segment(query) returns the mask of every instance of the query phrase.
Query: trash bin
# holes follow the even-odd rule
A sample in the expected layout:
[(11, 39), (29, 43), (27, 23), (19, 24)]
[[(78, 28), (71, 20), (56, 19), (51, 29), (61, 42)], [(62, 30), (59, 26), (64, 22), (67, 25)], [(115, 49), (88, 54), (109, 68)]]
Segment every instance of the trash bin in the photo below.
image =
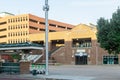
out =
[(33, 75), (37, 75), (37, 70), (33, 70), (32, 73)]

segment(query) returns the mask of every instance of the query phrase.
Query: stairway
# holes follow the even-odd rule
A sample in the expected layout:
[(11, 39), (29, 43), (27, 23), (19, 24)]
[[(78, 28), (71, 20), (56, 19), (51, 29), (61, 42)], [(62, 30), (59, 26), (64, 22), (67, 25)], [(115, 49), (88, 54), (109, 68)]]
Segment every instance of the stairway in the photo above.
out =
[[(48, 62), (49, 65), (55, 65), (56, 63), (56, 61), (51, 59), (49, 59)], [(46, 63), (46, 60), (42, 60), (42, 63)]]
[(32, 61), (34, 63), (42, 57), (44, 55), (32, 55), (32, 54), (28, 56), (25, 58), (29, 61)]

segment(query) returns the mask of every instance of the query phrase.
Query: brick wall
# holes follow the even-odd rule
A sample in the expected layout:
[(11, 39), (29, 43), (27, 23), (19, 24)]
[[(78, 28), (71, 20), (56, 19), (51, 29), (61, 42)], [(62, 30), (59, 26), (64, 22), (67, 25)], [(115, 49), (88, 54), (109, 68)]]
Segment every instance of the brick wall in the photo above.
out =
[(29, 74), (30, 72), (29, 67), (30, 69), (30, 62), (20, 62), (20, 73), (23, 74)]
[[(52, 56), (52, 58), (56, 60), (57, 62), (67, 64), (75, 64), (75, 54), (78, 49), (81, 50), (79, 49), (83, 50), (81, 49), (85, 50), (85, 51), (88, 55), (88, 64), (94, 64), (92, 65), (98, 64), (98, 65), (103, 63), (103, 57), (104, 55), (108, 55), (107, 51), (103, 50), (105, 49), (100, 48), (100, 47), (96, 40), (92, 40), (92, 47), (88, 48), (73, 48), (72, 46), (72, 42), (71, 41), (67, 41), (65, 42), (65, 46), (56, 51)], [(120, 59), (120, 56), (119, 57)]]

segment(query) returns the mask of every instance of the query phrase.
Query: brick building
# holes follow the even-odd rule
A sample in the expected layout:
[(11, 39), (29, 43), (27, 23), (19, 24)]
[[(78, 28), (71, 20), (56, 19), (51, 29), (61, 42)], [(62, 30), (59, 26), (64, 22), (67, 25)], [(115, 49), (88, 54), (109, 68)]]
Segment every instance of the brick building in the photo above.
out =
[[(80, 24), (76, 26), (69, 24), (64, 23), (52, 20), (49, 20), (49, 36), (48, 40), (49, 44), (49, 56), (50, 60), (54, 60), (59, 63), (68, 64), (78, 64), (76, 65), (83, 64), (119, 64), (120, 60), (119, 56), (109, 55), (106, 53), (108, 52), (99, 47), (99, 45), (97, 42), (96, 34), (97, 30), (95, 26), (94, 25), (90, 25)], [(0, 19), (0, 44), (8, 44), (19, 43), (28, 42), (37, 43), (43, 45), (45, 44), (45, 22), (44, 18), (41, 18), (30, 14), (16, 15), (8, 14), (10, 15), (5, 15), (5, 17), (3, 17), (3, 13)], [(32, 52), (36, 54), (38, 52), (36, 51)], [(41, 61), (44, 60), (44, 56), (42, 59)]]

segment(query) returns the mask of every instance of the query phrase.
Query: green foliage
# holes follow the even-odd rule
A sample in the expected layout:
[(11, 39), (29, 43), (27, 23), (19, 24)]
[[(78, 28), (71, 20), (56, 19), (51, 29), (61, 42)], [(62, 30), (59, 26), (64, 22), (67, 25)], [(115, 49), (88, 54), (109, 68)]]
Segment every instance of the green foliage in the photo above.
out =
[(119, 54), (120, 52), (120, 9), (118, 8), (116, 12), (112, 14), (112, 18), (109, 20), (105, 20), (104, 18), (100, 18), (97, 22), (97, 31), (98, 29), (97, 36), (98, 41), (100, 44), (100, 46), (106, 50), (108, 50), (109, 54), (112, 54), (110, 53), (115, 54)]
[(14, 59), (20, 59), (20, 55), (18, 54), (13, 54), (10, 56)]

